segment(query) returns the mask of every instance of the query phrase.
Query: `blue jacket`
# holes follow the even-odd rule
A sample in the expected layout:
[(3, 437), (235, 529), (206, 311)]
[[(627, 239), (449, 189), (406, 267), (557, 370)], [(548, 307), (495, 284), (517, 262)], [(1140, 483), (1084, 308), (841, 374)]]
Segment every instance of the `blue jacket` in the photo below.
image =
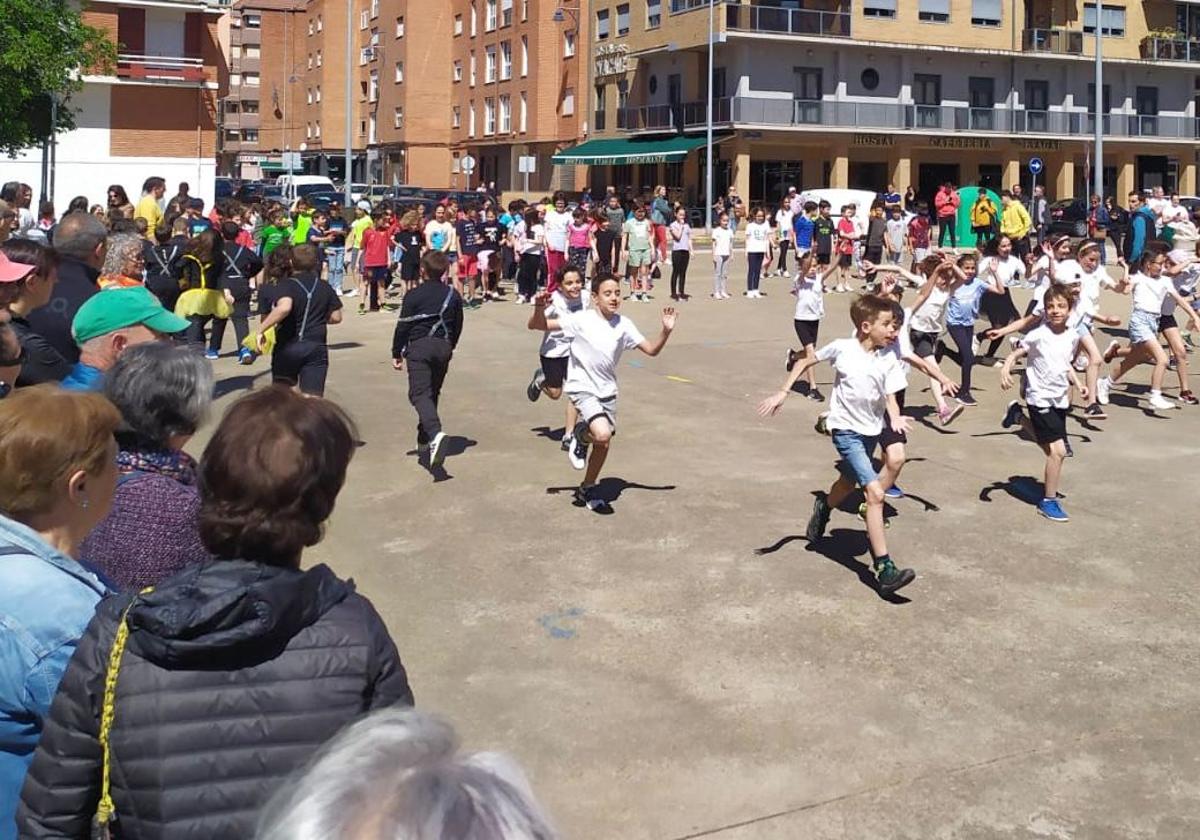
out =
[(1140, 259), (1147, 242), (1155, 237), (1156, 232), (1155, 217), (1149, 206), (1144, 205), (1137, 211), (1130, 214), (1129, 232), (1125, 242), (1125, 261), (1131, 265)]
[(24, 778), (60, 680), (78, 642), (106, 590), (98, 578), (75, 561), (47, 545), (34, 530), (0, 514), (0, 840), (16, 840), (15, 812)]

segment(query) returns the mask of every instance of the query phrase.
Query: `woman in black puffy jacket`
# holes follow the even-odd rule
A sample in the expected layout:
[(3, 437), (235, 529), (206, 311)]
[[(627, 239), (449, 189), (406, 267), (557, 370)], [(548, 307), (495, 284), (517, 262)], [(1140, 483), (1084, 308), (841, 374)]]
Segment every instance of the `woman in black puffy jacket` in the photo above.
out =
[(17, 823), (20, 838), (87, 838), (101, 798), (103, 755), (99, 737), (110, 656), (122, 617), (127, 614), (128, 635), (117, 673), (109, 754), (114, 835), (124, 840), (252, 838), (258, 811), (290, 773), (303, 766), (326, 740), (367, 710), (414, 702), (396, 647), (371, 603), (323, 564), (301, 571), (301, 550), (317, 543), (341, 486), (358, 437), (349, 419), (332, 403), (273, 386), (251, 393), (232, 406), (206, 449), (200, 465), (200, 536), (217, 559), (188, 569), (138, 596), (115, 596), (102, 601), (65, 673), (23, 788)]

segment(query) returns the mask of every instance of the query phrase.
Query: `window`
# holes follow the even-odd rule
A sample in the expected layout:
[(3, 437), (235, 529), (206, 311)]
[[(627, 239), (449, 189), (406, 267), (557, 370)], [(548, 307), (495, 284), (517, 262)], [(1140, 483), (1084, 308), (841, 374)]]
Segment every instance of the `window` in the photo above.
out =
[(969, 103), (969, 125), (974, 130), (992, 130), (995, 104), (995, 80), (990, 77), (969, 77), (968, 81)]
[(941, 127), (941, 75), (925, 74), (915, 74), (912, 91), (915, 104), (915, 114), (917, 127), (937, 129)]
[(242, 16), (242, 23), (245, 28), (261, 28), (261, 15), (257, 14), (246, 14)]
[(527, 131), (528, 114), (527, 93), (523, 90), (520, 94), (519, 132), (524, 133)]
[(242, 83), (247, 86), (259, 86), (260, 82), (260, 74), (256, 72), (254, 73), (244, 73), (242, 76)]
[(497, 69), (497, 53), (495, 45), (488, 45), (485, 49), (485, 83), (492, 83), (496, 81)]
[(378, 30), (374, 28), (371, 29), (369, 45), (372, 47), (377, 47), (380, 42), (380, 38)]
[(896, 0), (863, 0), (863, 12), (864, 16), (887, 18), (896, 18)]
[(375, 102), (378, 100), (379, 92), (379, 79), (377, 70), (371, 70), (369, 78), (368, 99), (369, 102)]
[(521, 21), (524, 22), (528, 20), (528, 0), (521, 0)]
[(463, 75), (463, 68), (461, 60), (455, 60), (453, 63), (453, 81), (457, 83), (462, 81)]
[(942, 23), (949, 22), (950, 18), (950, 0), (919, 0), (918, 7), (918, 17), (920, 21), (927, 22), (937, 22)]
[(245, 114), (259, 114), (259, 100), (241, 100), (241, 111)]
[(508, 80), (512, 78), (512, 55), (511, 44), (508, 40), (500, 43), (500, 80)]
[(360, 30), (365, 30), (369, 28), (369, 14), (368, 10), (363, 9), (360, 13)]
[(1002, 22), (1002, 0), (972, 0), (972, 24), (979, 26), (1000, 26)]
[(510, 26), (513, 21), (513, 0), (501, 0), (500, 9), (500, 26), (505, 27)]
[(359, 136), (365, 136), (367, 129), (367, 125), (366, 121), (359, 121), (359, 130), (358, 132)]
[(320, 103), (322, 99), (321, 87), (319, 85), (315, 88), (314, 95), (315, 102)]
[(313, 90), (309, 87), (306, 92), (306, 104), (312, 104), (314, 100), (313, 99)]
[(595, 36), (597, 40), (605, 40), (609, 38), (610, 34), (610, 28), (609, 11), (606, 9), (596, 11), (596, 19)]
[(403, 62), (399, 61), (395, 63), (394, 74), (394, 81), (398, 84), (404, 82), (404, 75)]
[(306, 139), (311, 139), (313, 135), (313, 130), (311, 122), (306, 123), (306, 134), (305, 132)]
[(593, 130), (598, 131), (603, 131), (606, 127), (606, 85), (597, 85), (595, 88), (595, 107), (593, 117)]
[(472, 0), (469, 11), (470, 13), (470, 36), (474, 38), (477, 34), (478, 24), (478, 19), (477, 8), (475, 0)]
[(1043, 132), (1048, 131), (1049, 89), (1048, 81), (1043, 80), (1025, 80), (1025, 121), (1026, 131)]
[[(1100, 10), (1102, 35), (1110, 37), (1124, 37), (1126, 30), (1125, 7), (1102, 4)], [(1096, 3), (1084, 3), (1083, 30), (1086, 33), (1094, 33), (1096, 28)]]
[(476, 59), (473, 50), (469, 55), (469, 85), (473, 87), (476, 85)]
[(231, 87), (236, 87), (240, 86), (241, 82), (241, 78), (240, 74), (236, 73), (230, 73), (229, 78), (229, 82)]
[[(628, 107), (629, 84), (625, 78), (617, 82), (617, 108), (618, 112), (622, 111)], [(620, 112), (617, 117), (620, 119)]]
[(396, 18), (395, 31), (395, 38), (404, 38), (405, 23), (403, 15)]
[(452, 107), (452, 128), (458, 129), (461, 128), (461, 107), (456, 105)]
[(525, 77), (528, 75), (529, 67), (529, 49), (527, 36), (521, 36), (521, 77)]
[(259, 134), (258, 129), (241, 129), (241, 138), (243, 142), (252, 142), (257, 143), (259, 139)]
[(563, 36), (563, 54), (564, 58), (569, 58), (574, 57), (576, 50), (576, 33), (572, 30), (566, 30)]
[(315, 31), (315, 24), (314, 20), (310, 18), (307, 23), (307, 32), (308, 36), (312, 36)]
[(370, 114), (368, 120), (368, 143), (373, 144), (377, 142), (377, 120), (375, 114)]
[(371, 0), (370, 7), (370, 17), (373, 19), (377, 18), (379, 15), (380, 0)]
[(321, 50), (317, 50), (315, 58), (315, 62), (317, 67), (321, 67), (323, 63), (322, 52)]
[(629, 3), (624, 3), (617, 6), (617, 35), (620, 37), (628, 34), (630, 23)]
[(454, 25), (453, 32), (455, 36), (459, 36), (463, 34), (463, 24), (462, 15), (460, 14), (454, 16)]
[(497, 4), (497, 0), (485, 0), (485, 31), (490, 32), (496, 30), (498, 23)]
[(647, 14), (646, 29), (655, 29), (660, 27), (662, 15), (662, 0), (647, 0), (646, 6), (647, 8)]
[(573, 88), (566, 88), (562, 99), (561, 112), (561, 116), (574, 116), (574, 104), (575, 96)]
[(310, 53), (307, 57), (307, 69), (312, 69), (314, 62), (313, 55)]
[(394, 109), (394, 128), (398, 129), (402, 129), (404, 124), (404, 111), (402, 106), (396, 106)]
[(318, 33), (323, 31), (323, 20), (321, 15), (318, 15), (316, 21), (316, 30)]
[(468, 137), (474, 137), (476, 132), (476, 114), (474, 104), (475, 103), (471, 102), (468, 105)]
[(372, 50), (368, 47), (359, 49), (359, 66), (365, 66), (372, 57)]
[(484, 99), (484, 135), (489, 136), (495, 134), (496, 117), (495, 100), (489, 97)]
[(251, 45), (242, 45), (242, 57), (248, 59), (254, 59), (256, 60), (261, 58), (261, 49), (259, 45), (255, 44)]
[(321, 135), (321, 126), (319, 120), (314, 123), (314, 136), (320, 139)]
[(224, 135), (226, 142), (238, 142), (240, 139), (240, 132), (235, 129), (227, 129)]
[(506, 94), (499, 97), (499, 132), (503, 134), (511, 133), (512, 128), (511, 123), (511, 97)]

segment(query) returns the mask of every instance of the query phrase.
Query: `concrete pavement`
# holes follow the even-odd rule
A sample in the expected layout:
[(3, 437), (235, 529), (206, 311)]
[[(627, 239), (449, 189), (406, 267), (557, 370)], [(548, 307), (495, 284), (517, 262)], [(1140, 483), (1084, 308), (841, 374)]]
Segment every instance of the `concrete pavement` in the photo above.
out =
[[(787, 280), (767, 281), (765, 300), (709, 301), (710, 264), (697, 258), (677, 331), (657, 360), (630, 353), (622, 360), (619, 428), (605, 475), (617, 514), (605, 518), (571, 506), (569, 490), (580, 478), (552, 438), (562, 424), (562, 404), (526, 401), (523, 389), (537, 361), (538, 337), (524, 328), (529, 308), (495, 303), (471, 313), (441, 402), (451, 452), (439, 481), (417, 464), (405, 377), (389, 367), (392, 315), (353, 315), (332, 330), (330, 392), (358, 421), (364, 441), (323, 543), (306, 554), (305, 563), (328, 562), (375, 602), (398, 642), (419, 704), (453, 719), (469, 748), (500, 748), (517, 756), (566, 836), (576, 838), (912, 838), (1194, 838), (1200, 835), (1200, 700), (1194, 587), (1197, 409), (1148, 415), (1135, 402), (1149, 375), (1144, 367), (1116, 394), (1106, 422), (1068, 421), (1077, 456), (1066, 463), (1063, 484), (1070, 524), (1051, 524), (1033, 511), (1043, 461), (1036, 445), (999, 429), (1004, 402), (995, 370), (976, 370), (976, 407), (945, 429), (931, 421), (924, 377), (910, 377), (909, 412), (918, 417), (889, 536), (894, 556), (919, 574), (900, 599), (883, 600), (870, 585), (865, 534), (856, 516), (835, 512), (826, 541), (809, 547), (802, 535), (814, 492), (834, 478), (831, 442), (811, 429), (819, 406), (795, 397), (774, 420), (759, 420), (753, 405), (782, 382), (784, 349), (794, 340)], [(224, 405), (242, 389), (269, 380), (265, 359), (246, 369), (225, 358), (216, 364)], [(821, 342), (849, 334), (848, 295), (830, 295)], [(666, 296), (661, 283), (655, 305), (626, 303), (623, 308), (649, 335)], [(1101, 309), (1127, 315), (1128, 299), (1106, 293)], [(730, 290), (740, 289), (745, 265), (739, 255), (731, 274)], [(817, 379), (827, 393), (831, 372), (820, 366)]]

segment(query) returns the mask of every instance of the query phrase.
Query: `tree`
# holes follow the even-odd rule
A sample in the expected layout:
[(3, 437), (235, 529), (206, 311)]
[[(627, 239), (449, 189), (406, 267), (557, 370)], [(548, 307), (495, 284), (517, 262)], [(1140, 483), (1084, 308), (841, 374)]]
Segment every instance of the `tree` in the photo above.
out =
[(56, 130), (65, 131), (75, 128), (75, 115), (69, 104), (71, 95), (81, 89), (83, 73), (109, 72), (115, 62), (116, 46), (105, 31), (85, 24), (79, 12), (61, 0), (0, 0), (0, 78), (5, 79), (0, 110), (0, 150), (12, 157), (22, 149), (37, 145), (51, 135), (52, 96), (58, 101)]

